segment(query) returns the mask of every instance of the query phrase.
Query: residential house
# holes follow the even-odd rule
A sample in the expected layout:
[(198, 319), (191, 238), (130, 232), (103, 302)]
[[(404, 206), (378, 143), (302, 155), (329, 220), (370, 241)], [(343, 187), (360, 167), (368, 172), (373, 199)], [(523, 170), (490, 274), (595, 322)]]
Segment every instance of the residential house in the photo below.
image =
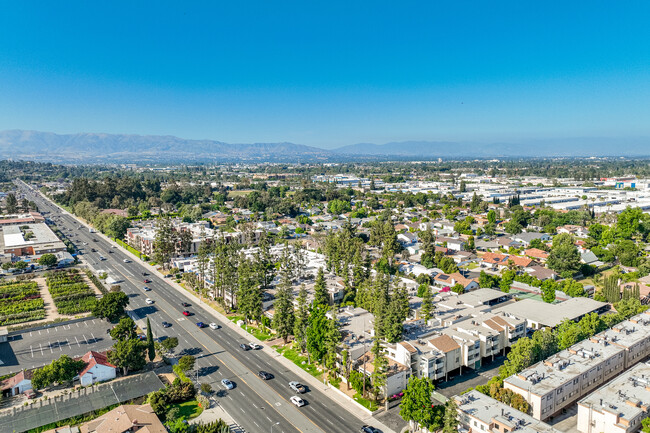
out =
[(535, 248), (530, 248), (525, 250), (524, 250), (523, 254), (526, 256), (539, 261), (543, 262), (548, 258), (549, 254), (549, 253), (543, 250)]
[(167, 430), (149, 404), (143, 405), (121, 405), (99, 417), (80, 426), (81, 433), (131, 433), (135, 432), (148, 433), (167, 433)]
[(565, 225), (557, 228), (556, 230), (558, 234), (565, 233), (573, 235), (577, 237), (585, 238), (588, 237), (588, 230), (586, 227), (575, 225)]
[(549, 234), (545, 233), (533, 232), (524, 232), (511, 236), (511, 239), (521, 243), (524, 246), (529, 246), (533, 240), (537, 239), (543, 242), (548, 242), (553, 238)]
[(83, 370), (79, 373), (78, 378), (82, 386), (87, 386), (96, 383), (114, 379), (116, 376), (116, 366), (115, 366), (109, 362), (106, 355), (95, 351), (89, 351), (80, 359), (86, 363), (86, 364)]
[(0, 382), (0, 386), (2, 391), (2, 397), (8, 397), (15, 396), (26, 392), (32, 389), (31, 379), (33, 375), (33, 370), (23, 370), (18, 373)]

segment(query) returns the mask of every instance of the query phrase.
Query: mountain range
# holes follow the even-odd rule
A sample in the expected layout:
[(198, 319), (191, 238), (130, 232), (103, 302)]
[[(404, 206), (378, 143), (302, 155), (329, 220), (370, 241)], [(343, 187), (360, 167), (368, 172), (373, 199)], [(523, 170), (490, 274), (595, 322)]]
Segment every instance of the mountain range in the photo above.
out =
[(384, 144), (360, 143), (329, 150), (305, 145), (284, 142), (276, 143), (233, 144), (212, 140), (192, 140), (169, 136), (134, 135), (93, 133), (59, 134), (47, 132), (16, 130), (0, 131), (0, 158), (75, 163), (125, 163), (202, 162), (234, 162), (238, 161), (259, 162), (320, 162), (350, 160), (438, 158), (545, 157), (603, 156), (650, 156), (650, 137), (637, 137), (621, 139), (584, 137), (487, 143), (470, 142), (426, 141), (393, 142)]

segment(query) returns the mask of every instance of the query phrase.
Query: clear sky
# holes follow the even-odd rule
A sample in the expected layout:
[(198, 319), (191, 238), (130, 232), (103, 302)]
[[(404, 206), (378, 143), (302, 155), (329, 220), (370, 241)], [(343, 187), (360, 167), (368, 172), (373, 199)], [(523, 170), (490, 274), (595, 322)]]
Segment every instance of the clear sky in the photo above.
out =
[(650, 1), (463, 1), (268, 1), (81, 1), (19, 0), (0, 3), (0, 129), (30, 129), (61, 133), (96, 132), (174, 135), (186, 138), (206, 138), (236, 143), (289, 141), (328, 148), (360, 142), (380, 143), (409, 140), (514, 140), (522, 138), (650, 136)]

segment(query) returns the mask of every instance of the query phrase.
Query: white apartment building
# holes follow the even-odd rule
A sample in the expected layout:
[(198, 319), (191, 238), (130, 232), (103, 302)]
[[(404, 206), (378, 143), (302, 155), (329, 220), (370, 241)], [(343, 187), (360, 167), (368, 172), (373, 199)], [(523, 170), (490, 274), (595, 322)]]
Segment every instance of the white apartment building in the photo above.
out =
[(468, 431), (472, 433), (484, 432), (495, 433), (508, 433), (512, 432), (523, 433), (560, 433), (560, 431), (532, 417), (475, 390), (454, 398), (458, 406), (459, 431)]

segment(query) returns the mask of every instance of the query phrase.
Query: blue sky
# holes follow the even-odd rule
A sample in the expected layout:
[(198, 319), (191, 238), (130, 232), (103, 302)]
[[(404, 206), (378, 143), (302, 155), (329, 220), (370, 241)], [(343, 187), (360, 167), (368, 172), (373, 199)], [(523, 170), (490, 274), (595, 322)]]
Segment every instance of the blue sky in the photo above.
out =
[(457, 140), (488, 141), (580, 136), (623, 137), (650, 135), (650, 4), (646, 1), (427, 1), (369, 1), (285, 2), (281, 1), (217, 2), (22, 1), (3, 2), (0, 8), (0, 129), (31, 129), (62, 133), (95, 132), (174, 135), (186, 138), (207, 138), (236, 143), (289, 141), (328, 148), (360, 142), (380, 143), (409, 140)]

